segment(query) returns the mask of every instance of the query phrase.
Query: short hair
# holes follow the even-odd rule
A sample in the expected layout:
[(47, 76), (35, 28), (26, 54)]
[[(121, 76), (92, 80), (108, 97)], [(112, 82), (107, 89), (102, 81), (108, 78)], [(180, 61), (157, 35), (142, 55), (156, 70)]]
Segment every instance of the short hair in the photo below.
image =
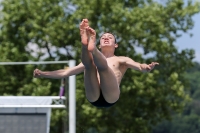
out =
[(108, 33), (113, 35), (115, 40), (115, 45), (117, 43), (115, 35), (110, 32), (105, 32), (99, 37), (101, 38), (104, 34)]

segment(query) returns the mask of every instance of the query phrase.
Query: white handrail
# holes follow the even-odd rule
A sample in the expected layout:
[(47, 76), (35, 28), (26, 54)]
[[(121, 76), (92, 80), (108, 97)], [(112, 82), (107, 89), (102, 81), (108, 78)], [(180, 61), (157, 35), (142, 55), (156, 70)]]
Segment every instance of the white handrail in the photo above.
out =
[(35, 65), (46, 64), (65, 64), (69, 62), (70, 61), (38, 61), (36, 62), (30, 61), (26, 62), (0, 62), (0, 65), (26, 65), (31, 64)]
[(24, 99), (29, 99), (34, 97), (35, 98), (49, 98), (59, 100), (60, 99), (64, 99), (65, 101), (66, 97), (65, 96), (59, 97), (61, 96), (0, 96), (0, 99), (8, 99), (17, 98), (15, 97), (20, 98), (20, 97)]
[(0, 105), (0, 108), (66, 108), (66, 106), (64, 105)]

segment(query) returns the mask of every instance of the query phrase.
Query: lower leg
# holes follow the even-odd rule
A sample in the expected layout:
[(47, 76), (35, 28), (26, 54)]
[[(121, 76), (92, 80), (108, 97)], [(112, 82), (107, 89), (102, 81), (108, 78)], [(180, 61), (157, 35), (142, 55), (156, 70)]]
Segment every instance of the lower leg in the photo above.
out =
[(106, 58), (99, 50), (95, 47), (92, 53), (93, 58), (95, 66), (96, 65), (98, 69), (99, 70), (103, 70), (108, 69), (108, 66)]
[(90, 37), (88, 40), (89, 40), (88, 45), (88, 51), (90, 51), (92, 55), (94, 63), (97, 67), (99, 71), (100, 70), (106, 69), (108, 68), (107, 61), (105, 57), (97, 48), (95, 44), (96, 42), (96, 34), (95, 30), (89, 27), (86, 28), (88, 35), (89, 33)]
[(97, 73), (96, 66), (95, 66), (93, 61), (92, 54), (88, 51), (87, 46), (83, 45), (82, 46), (82, 53), (81, 58), (82, 62), (85, 67), (84, 75), (84, 79), (85, 91), (87, 99), (91, 102), (92, 102), (96, 101), (99, 97), (100, 93), (99, 82), (97, 77)]
[(87, 25), (88, 27), (88, 22), (87, 20), (83, 20), (80, 25), (80, 30), (82, 46), (81, 60), (83, 64), (85, 67), (84, 75), (84, 79), (85, 91), (87, 99), (91, 102), (93, 102), (97, 100), (99, 98), (100, 94), (99, 82), (97, 77), (97, 73), (96, 66), (94, 64), (92, 55), (88, 50), (88, 38), (86, 30)]
[(92, 67), (93, 67), (94, 64), (92, 54), (88, 51), (87, 46), (83, 45), (82, 45), (81, 60), (86, 69), (88, 69)]

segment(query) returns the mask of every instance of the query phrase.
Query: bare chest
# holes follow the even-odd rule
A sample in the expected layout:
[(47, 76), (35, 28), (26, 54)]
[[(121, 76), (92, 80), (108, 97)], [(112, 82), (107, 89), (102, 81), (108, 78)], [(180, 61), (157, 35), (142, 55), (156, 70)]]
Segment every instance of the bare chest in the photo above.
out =
[(126, 71), (126, 69), (127, 69), (125, 65), (121, 63), (118, 59), (113, 58), (109, 58), (108, 57), (107, 62), (108, 65), (115, 75), (116, 78), (119, 84), (120, 84), (121, 80), (123, 76)]

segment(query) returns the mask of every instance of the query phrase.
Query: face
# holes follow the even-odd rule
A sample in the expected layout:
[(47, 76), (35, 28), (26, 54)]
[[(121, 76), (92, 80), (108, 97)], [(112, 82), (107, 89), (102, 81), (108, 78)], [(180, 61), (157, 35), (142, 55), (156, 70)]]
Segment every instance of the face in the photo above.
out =
[(100, 47), (108, 46), (112, 46), (116, 48), (117, 46), (116, 42), (115, 41), (115, 37), (110, 33), (106, 33), (102, 35), (100, 39)]

